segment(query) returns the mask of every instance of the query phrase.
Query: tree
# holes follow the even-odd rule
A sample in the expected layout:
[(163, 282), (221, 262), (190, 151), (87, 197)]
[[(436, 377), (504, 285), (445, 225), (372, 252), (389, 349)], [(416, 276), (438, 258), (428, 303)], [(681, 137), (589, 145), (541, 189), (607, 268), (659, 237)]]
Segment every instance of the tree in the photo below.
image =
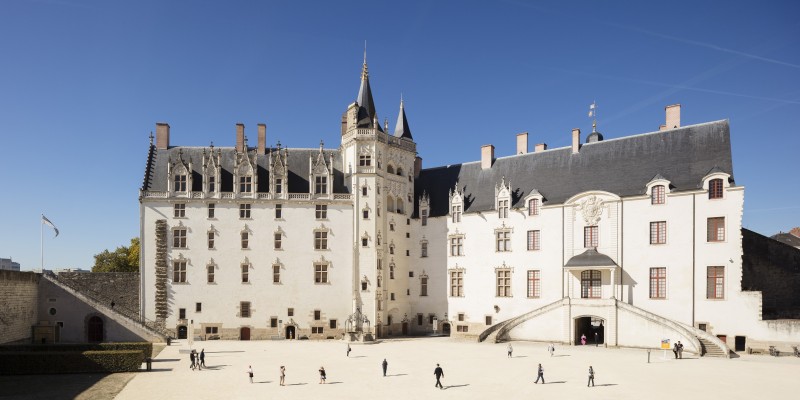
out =
[(112, 252), (105, 250), (102, 252), (94, 255), (95, 260), (95, 264), (92, 269), (92, 272), (138, 272), (139, 268), (139, 254), (140, 248), (139, 237), (131, 239), (131, 247), (123, 246), (119, 246)]

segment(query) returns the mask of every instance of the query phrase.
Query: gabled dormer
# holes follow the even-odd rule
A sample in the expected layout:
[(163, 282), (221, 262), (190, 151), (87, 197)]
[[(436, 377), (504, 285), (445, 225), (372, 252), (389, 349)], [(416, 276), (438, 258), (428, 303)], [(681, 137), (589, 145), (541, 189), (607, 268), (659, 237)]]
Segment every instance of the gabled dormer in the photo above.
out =
[(192, 164), (190, 159), (188, 163), (183, 159), (182, 149), (178, 149), (178, 155), (174, 160), (170, 155), (170, 161), (168, 164), (168, 172), (167, 176), (169, 177), (168, 187), (170, 196), (187, 197), (190, 195), (192, 184)]
[(660, 174), (657, 174), (647, 183), (645, 193), (651, 198), (651, 205), (661, 205), (666, 203), (666, 194), (671, 192), (671, 182)]
[(461, 221), (462, 214), (464, 210), (464, 198), (463, 193), (459, 187), (457, 182), (455, 187), (449, 191), (449, 195), (450, 203), (449, 207), (449, 211), (451, 218), (451, 223), (460, 223)]
[(202, 161), (203, 171), (203, 190), (207, 195), (209, 197), (217, 197), (219, 193), (221, 184), (221, 150), (217, 149), (215, 154), (213, 143), (212, 143), (208, 154), (204, 148), (203, 153), (203, 157)]
[(539, 215), (545, 198), (538, 190), (534, 188), (529, 193), (524, 199), (524, 210), (526, 211), (526, 215), (531, 217)]
[(428, 195), (424, 190), (420, 197), (419, 202), (419, 215), (422, 226), (426, 226), (428, 217), (430, 214), (430, 200)]
[(329, 159), (326, 160), (323, 148), (323, 142), (320, 142), (320, 146), (318, 154), (309, 158), (309, 189), (312, 196), (316, 198), (323, 198), (328, 197), (332, 194), (333, 174), (333, 156), (329, 154)]
[(237, 151), (235, 154), (234, 181), (234, 192), (243, 197), (253, 197), (256, 191), (257, 183), (256, 165), (255, 154), (251, 157), (245, 143), (245, 151), (241, 153)]
[(269, 179), (269, 190), (274, 199), (284, 199), (288, 198), (288, 150), (284, 149), (282, 150), (279, 141), (276, 150), (270, 152), (269, 157), (269, 166), (270, 170)]
[(504, 176), (501, 181), (495, 188), (495, 207), (498, 212), (498, 218), (503, 219), (508, 218), (511, 204), (511, 185), (510, 181), (506, 184)]
[(724, 193), (726, 189), (730, 187), (730, 179), (731, 175), (725, 172), (720, 168), (715, 166), (706, 174), (702, 180), (702, 188), (708, 192), (708, 199), (712, 200), (717, 199), (722, 199), (725, 197)]

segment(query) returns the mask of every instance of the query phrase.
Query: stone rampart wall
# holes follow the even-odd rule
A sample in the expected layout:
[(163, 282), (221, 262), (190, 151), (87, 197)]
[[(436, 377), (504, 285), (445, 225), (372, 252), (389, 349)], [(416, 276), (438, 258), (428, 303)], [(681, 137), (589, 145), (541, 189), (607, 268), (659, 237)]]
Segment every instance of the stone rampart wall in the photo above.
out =
[(36, 323), (38, 316), (38, 284), (41, 277), (37, 273), (5, 270), (0, 270), (0, 343), (23, 341), (31, 337), (31, 326)]

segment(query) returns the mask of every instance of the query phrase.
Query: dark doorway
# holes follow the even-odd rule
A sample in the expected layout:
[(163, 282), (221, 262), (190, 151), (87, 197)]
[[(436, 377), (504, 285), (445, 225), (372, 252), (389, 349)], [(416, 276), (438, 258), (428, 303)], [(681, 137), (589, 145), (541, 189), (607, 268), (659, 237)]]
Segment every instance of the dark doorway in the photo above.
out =
[(404, 335), (408, 335), (408, 322), (403, 322), (402, 325), (402, 334)]
[(442, 326), (442, 333), (447, 336), (449, 336), (451, 332), (451, 327), (449, 323), (443, 323)]
[(720, 339), (723, 343), (727, 344), (727, 336), (725, 335), (716, 335), (718, 339)]
[(294, 339), (295, 337), (295, 327), (292, 325), (287, 325), (285, 329), (285, 338), (288, 339)]
[(246, 327), (242, 327), (241, 329), (240, 327), (240, 340), (250, 340), (250, 328)]
[(182, 325), (180, 326), (178, 326), (178, 339), (187, 339), (188, 334), (187, 331), (187, 327)]
[(735, 336), (735, 351), (745, 351), (746, 349), (746, 337), (744, 336)]
[(604, 322), (602, 319), (595, 317), (581, 317), (575, 319), (574, 344), (579, 345), (584, 344), (581, 338), (585, 336), (585, 345), (599, 345), (604, 344)]
[(103, 342), (103, 332), (104, 328), (103, 325), (103, 321), (100, 317), (96, 316), (92, 316), (88, 321), (87, 334), (88, 332), (88, 342)]

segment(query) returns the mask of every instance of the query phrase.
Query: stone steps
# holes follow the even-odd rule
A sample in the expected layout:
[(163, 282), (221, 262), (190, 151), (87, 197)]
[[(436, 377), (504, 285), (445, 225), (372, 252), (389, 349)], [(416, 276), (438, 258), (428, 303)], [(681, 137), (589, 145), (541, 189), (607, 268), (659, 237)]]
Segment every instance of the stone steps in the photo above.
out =
[(708, 340), (700, 337), (697, 337), (702, 346), (703, 352), (703, 356), (718, 357), (728, 357), (724, 350), (719, 347), (715, 344)]

